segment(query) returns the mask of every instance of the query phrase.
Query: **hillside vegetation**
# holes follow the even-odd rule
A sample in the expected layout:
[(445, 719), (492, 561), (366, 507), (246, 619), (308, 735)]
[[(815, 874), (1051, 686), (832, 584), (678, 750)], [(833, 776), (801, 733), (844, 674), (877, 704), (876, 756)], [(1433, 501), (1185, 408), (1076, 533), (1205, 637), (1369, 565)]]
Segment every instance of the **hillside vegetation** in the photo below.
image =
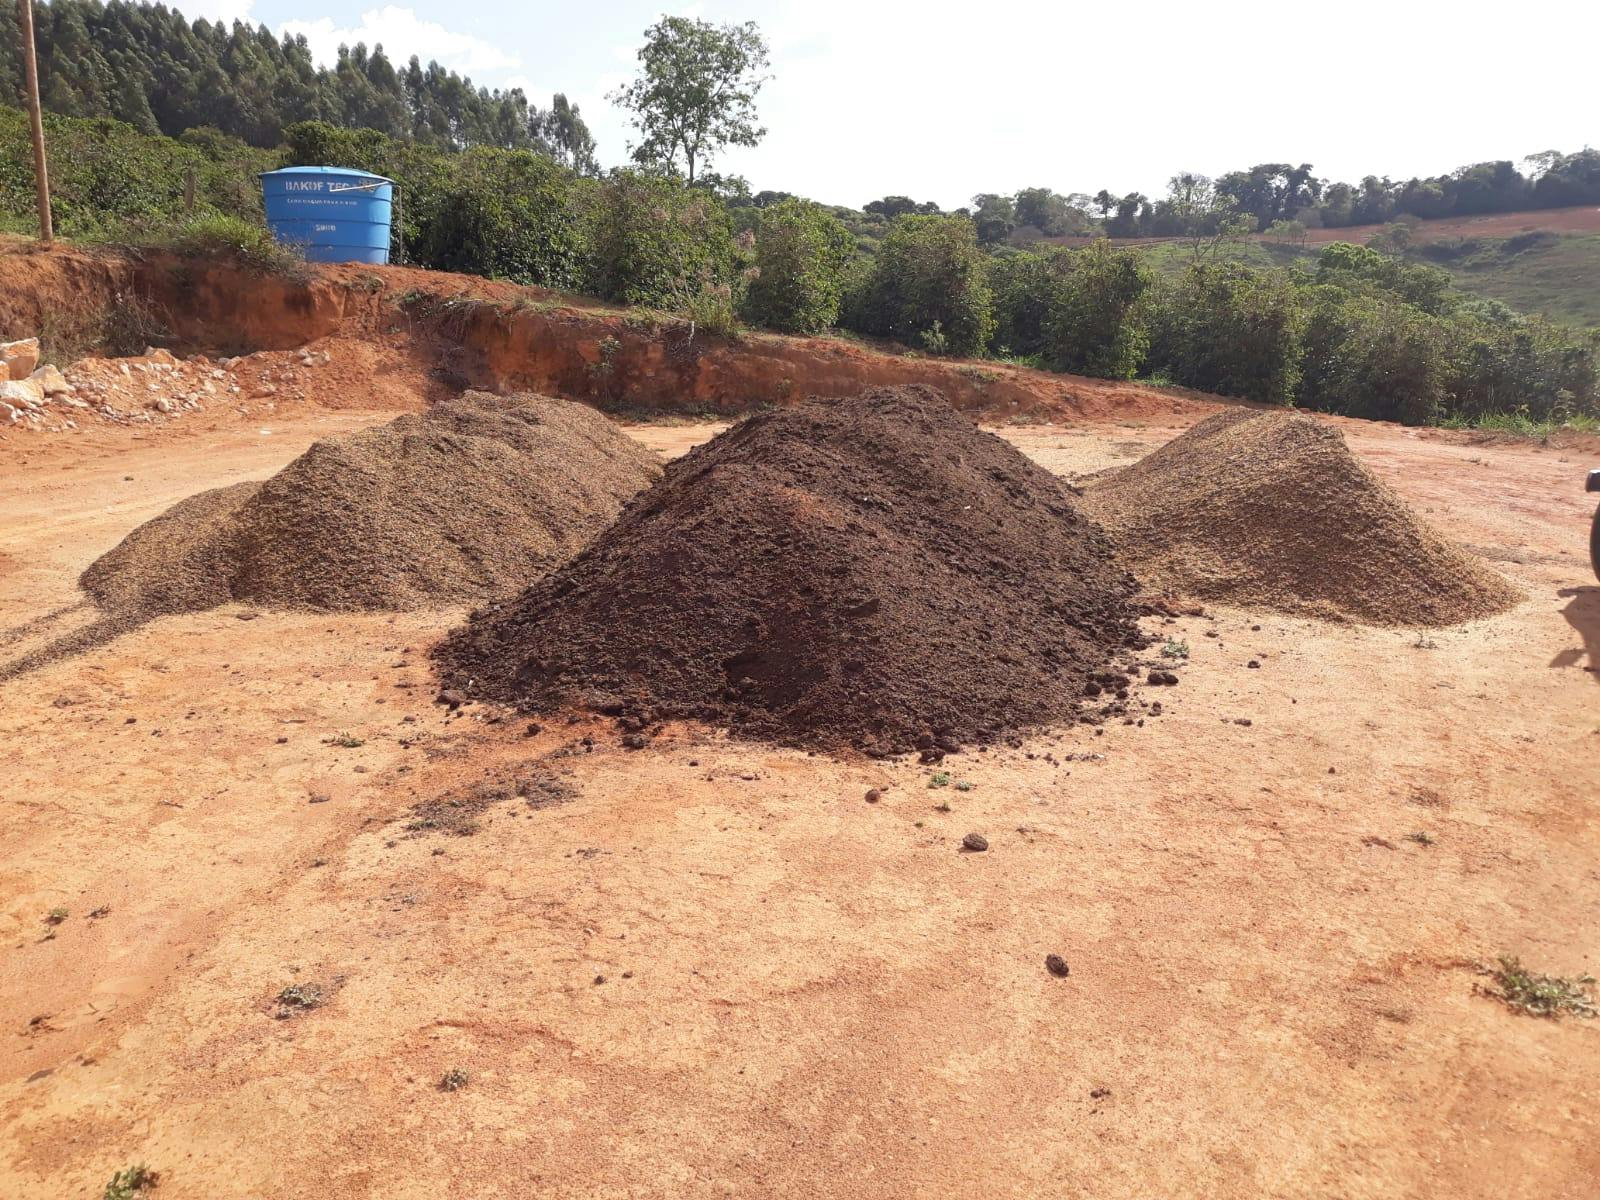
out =
[[(1409, 246), (1402, 254), (1407, 261), (1435, 266), (1446, 272), (1453, 287), (1467, 294), (1502, 303), (1517, 311), (1537, 313), (1579, 329), (1600, 325), (1600, 234), (1534, 231), (1507, 237), (1461, 237), (1432, 239)], [(1243, 239), (1221, 248), (1218, 257), (1260, 268), (1301, 266), (1313, 268), (1325, 243), (1293, 243)], [(1142, 245), (1141, 250), (1154, 270), (1168, 275), (1182, 272), (1195, 258), (1190, 248), (1178, 240)]]
[[(450, 149), (320, 122), (292, 124), (281, 147), (264, 151), (213, 130), (190, 130), (178, 139), (140, 133), (123, 122), (49, 117), (46, 134), (56, 162), (54, 202), (63, 235), (237, 256), (269, 270), (283, 257), (262, 226), (256, 172), (293, 163), (341, 163), (397, 179), (403, 199), (396, 255), (420, 265), (501, 278), (679, 314), (707, 335), (737, 336), (741, 321), (800, 335), (832, 330), (887, 339), (922, 354), (1002, 358), (1051, 369), (1111, 378), (1148, 377), (1253, 400), (1415, 423), (1477, 421), (1506, 413), (1537, 422), (1593, 419), (1600, 407), (1596, 336), (1459, 291), (1444, 269), (1369, 247), (1331, 242), (1312, 254), (1300, 246), (1204, 239), (1152, 248), (1119, 248), (1103, 237), (1084, 247), (984, 247), (973, 219), (957, 214), (843, 214), (797, 198), (750, 197), (652, 172), (617, 170), (595, 179), (531, 149)], [(33, 203), (29, 140), (22, 113), (0, 111), (0, 220), (27, 229)], [(1470, 254), (1454, 265), (1459, 278), (1489, 275)]]
[(1539, 312), (1576, 326), (1600, 326), (1600, 235), (1533, 232), (1502, 239), (1468, 238), (1424, 244), (1414, 252), (1416, 256), (1449, 272), (1454, 285), (1463, 291), (1503, 302), (1514, 309)]

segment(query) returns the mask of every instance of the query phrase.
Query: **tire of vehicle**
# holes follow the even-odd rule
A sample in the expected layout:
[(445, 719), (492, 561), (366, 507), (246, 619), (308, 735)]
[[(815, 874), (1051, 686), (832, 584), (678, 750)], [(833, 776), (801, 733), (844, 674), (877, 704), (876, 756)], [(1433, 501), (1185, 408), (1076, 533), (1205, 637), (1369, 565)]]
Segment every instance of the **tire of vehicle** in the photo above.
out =
[(1596, 577), (1600, 580), (1600, 508), (1597, 509), (1592, 522), (1590, 543), (1591, 565)]

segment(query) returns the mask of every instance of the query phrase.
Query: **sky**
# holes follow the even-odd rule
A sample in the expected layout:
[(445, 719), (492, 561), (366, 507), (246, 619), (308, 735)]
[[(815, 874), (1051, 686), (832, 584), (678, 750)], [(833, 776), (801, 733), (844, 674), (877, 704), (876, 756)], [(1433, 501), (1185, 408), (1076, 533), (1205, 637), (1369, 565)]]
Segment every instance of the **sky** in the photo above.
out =
[(632, 76), (644, 30), (665, 11), (715, 21), (756, 21), (771, 45), (771, 76), (757, 104), (768, 134), (759, 147), (726, 152), (714, 169), (745, 176), (754, 190), (775, 189), (853, 207), (890, 193), (957, 208), (977, 193), (1046, 186), (1062, 192), (1160, 193), (1179, 170), (1215, 175), (1261, 162), (1310, 162), (1324, 178), (1434, 175), (1480, 160), (1513, 159), (1546, 149), (1576, 150), (1600, 137), (1600, 101), (1592, 71), (1592, 49), (1600, 38), (1600, 4), (1524, 0), (1513, 8), (1395, 0), (1291, 5), (1223, 0), (1086, 6), (1060, 2), (881, 3), (874, 0), (710, 0), (677, 7), (632, 0), (366, 3), (336, 0), (167, 0), (187, 16), (246, 20), (305, 35), (319, 59), (331, 62), (341, 42), (380, 43), (398, 65), (416, 53), (492, 87), (520, 86), (542, 108), (558, 90), (580, 105), (606, 167), (626, 162), (631, 130), (606, 95)]

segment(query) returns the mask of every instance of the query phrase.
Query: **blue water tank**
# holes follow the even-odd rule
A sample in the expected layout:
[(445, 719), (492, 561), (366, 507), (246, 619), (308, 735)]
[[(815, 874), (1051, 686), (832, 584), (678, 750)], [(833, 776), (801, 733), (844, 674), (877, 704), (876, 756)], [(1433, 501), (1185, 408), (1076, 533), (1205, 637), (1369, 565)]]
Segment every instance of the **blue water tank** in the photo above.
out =
[(276, 240), (302, 249), (307, 259), (316, 262), (359, 262), (384, 265), (389, 259), (394, 181), (359, 170), (319, 166), (297, 166), (261, 174), (266, 220)]

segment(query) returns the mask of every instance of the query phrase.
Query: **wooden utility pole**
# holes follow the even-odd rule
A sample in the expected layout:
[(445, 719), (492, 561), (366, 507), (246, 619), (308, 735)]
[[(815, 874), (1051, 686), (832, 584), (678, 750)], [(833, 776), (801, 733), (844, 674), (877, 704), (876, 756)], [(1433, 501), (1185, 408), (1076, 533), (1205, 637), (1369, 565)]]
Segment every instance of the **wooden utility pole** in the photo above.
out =
[(53, 244), (53, 227), (51, 215), (48, 174), (43, 129), (36, 58), (32, 4), (31, 0), (19, 0), (19, 16), (32, 135), (41, 243), (47, 246)]

